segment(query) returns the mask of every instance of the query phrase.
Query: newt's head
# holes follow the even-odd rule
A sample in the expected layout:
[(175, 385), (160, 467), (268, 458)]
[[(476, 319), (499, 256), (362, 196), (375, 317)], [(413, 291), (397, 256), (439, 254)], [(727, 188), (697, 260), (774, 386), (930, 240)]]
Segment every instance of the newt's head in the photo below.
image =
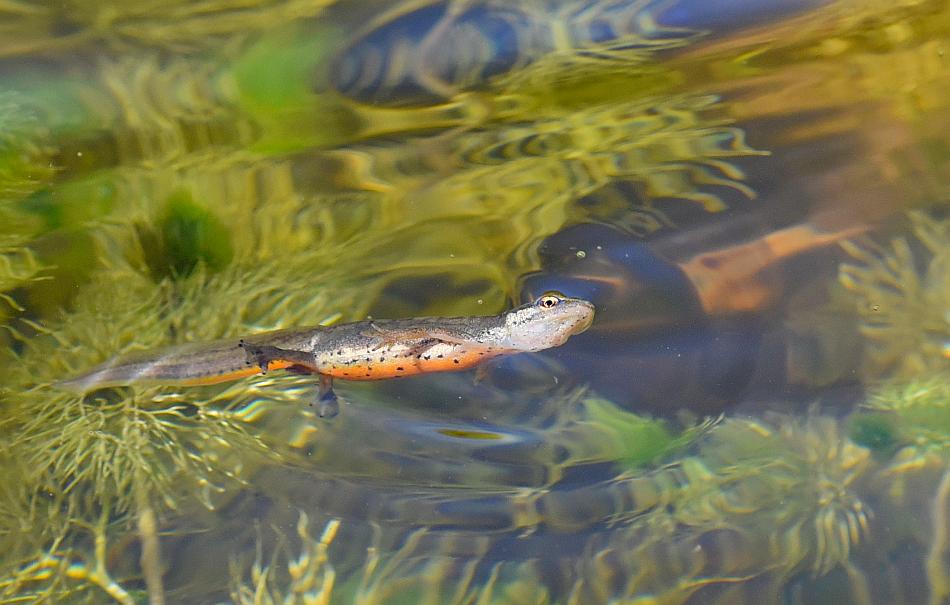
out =
[(533, 302), (509, 311), (505, 316), (505, 327), (507, 331), (507, 344), (511, 349), (521, 351), (537, 351), (561, 345), (571, 336), (587, 329), (593, 321), (595, 309), (591, 303), (582, 299), (570, 298), (556, 292), (548, 292)]

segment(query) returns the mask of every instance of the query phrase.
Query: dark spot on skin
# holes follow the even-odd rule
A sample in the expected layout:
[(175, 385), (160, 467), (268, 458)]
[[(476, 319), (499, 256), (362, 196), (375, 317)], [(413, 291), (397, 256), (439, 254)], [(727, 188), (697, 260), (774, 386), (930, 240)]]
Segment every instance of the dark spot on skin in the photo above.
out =
[(337, 356), (338, 355), (342, 356), (343, 355), (343, 351), (342, 350), (338, 350), (337, 352)]
[(430, 355), (426, 355), (423, 357), (427, 360), (431, 359), (431, 356)]
[(483, 356), (484, 354), (484, 352), (479, 352), (478, 354), (479, 356)]
[(371, 360), (371, 358), (370, 357), (366, 357), (365, 360), (366, 362), (370, 362)]
[(382, 355), (379, 359), (380, 364), (381, 363), (385, 361), (385, 357), (383, 356)]
[(456, 364), (459, 364), (460, 363), (459, 359), (455, 359), (452, 361)]
[[(417, 356), (416, 354), (416, 359), (420, 359), (422, 358), (422, 354), (418, 354)], [(428, 360), (428, 357), (427, 358)]]
[(343, 372), (344, 377), (345, 376), (349, 376), (350, 375), (349, 372)]
[(444, 355), (443, 354), (439, 354), (437, 357), (440, 359), (444, 358)]
[(395, 369), (398, 371), (404, 371), (404, 368), (400, 366)]
[(371, 373), (368, 372), (364, 375), (367, 377), (371, 376)]

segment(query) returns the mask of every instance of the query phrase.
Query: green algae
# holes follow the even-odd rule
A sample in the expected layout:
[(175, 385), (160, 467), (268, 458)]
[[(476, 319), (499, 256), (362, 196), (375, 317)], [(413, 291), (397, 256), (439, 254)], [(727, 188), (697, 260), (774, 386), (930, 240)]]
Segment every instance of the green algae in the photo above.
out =
[(320, 82), (320, 75), (328, 72), (327, 63), (338, 47), (342, 38), (340, 31), (329, 27), (318, 29), (290, 26), (267, 34), (235, 59), (225, 77), (235, 87), (234, 101), (261, 126), (261, 140), (252, 145), (255, 151), (265, 154), (284, 153), (348, 141), (360, 131), (360, 120), (357, 113), (328, 90), (326, 84)]
[(99, 175), (81, 178), (77, 178), (55, 183), (34, 192), (17, 203), (15, 207), (24, 214), (32, 216), (42, 221), (41, 229), (45, 231), (64, 230), (77, 230), (110, 214), (116, 210), (117, 200), (117, 187), (111, 175)]
[(582, 438), (599, 444), (606, 452), (605, 458), (616, 462), (622, 469), (631, 470), (645, 467), (686, 446), (698, 437), (704, 428), (689, 429), (677, 435), (669, 427), (665, 421), (624, 411), (611, 402), (598, 398), (586, 398), (583, 403), (590, 425), (591, 434)]
[(233, 251), (230, 238), (230, 234), (218, 218), (207, 208), (195, 202), (187, 191), (179, 191), (171, 195), (166, 202), (158, 226), (161, 235), (159, 244), (160, 248), (152, 253), (146, 253), (147, 260), (153, 272), (158, 276), (186, 276), (192, 273), (199, 264), (204, 264), (212, 274), (221, 270), (233, 259)]
[(873, 451), (878, 456), (887, 457), (892, 453), (898, 442), (898, 432), (893, 419), (881, 414), (864, 414), (852, 416), (850, 420), (849, 435), (854, 442)]
[(865, 406), (876, 413), (876, 417), (885, 417), (893, 429), (895, 443), (922, 451), (932, 450), (945, 453), (950, 446), (950, 374), (944, 372), (921, 377), (910, 382), (893, 382), (877, 389)]

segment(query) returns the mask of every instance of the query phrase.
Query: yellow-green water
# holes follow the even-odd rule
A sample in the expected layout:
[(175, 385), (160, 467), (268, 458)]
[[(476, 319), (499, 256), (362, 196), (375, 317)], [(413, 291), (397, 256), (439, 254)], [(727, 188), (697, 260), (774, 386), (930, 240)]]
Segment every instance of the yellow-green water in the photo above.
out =
[[(950, 7), (943, 1), (803, 3), (630, 1), (471, 2), (317, 0), (138, 2), (0, 3), (0, 510), (0, 603), (637, 603), (947, 603), (950, 598), (950, 146)], [(492, 314), (548, 288), (590, 298), (599, 308), (593, 328), (557, 350), (513, 358), (484, 372), (419, 377), (397, 384), (338, 384), (342, 412), (331, 420), (316, 416), (312, 378), (274, 373), (212, 388), (126, 387), (76, 396), (51, 385), (118, 354), (177, 343), (243, 336), (260, 330), (379, 317)]]

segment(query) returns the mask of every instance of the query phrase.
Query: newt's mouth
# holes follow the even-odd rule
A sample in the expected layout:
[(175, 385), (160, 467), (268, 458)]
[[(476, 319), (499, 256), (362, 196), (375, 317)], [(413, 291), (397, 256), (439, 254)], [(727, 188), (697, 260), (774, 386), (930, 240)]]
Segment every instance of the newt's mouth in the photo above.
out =
[(578, 334), (584, 332), (592, 325), (595, 314), (593, 305), (590, 305), (585, 308), (586, 312), (580, 318), (571, 331), (572, 334)]
[(585, 315), (580, 323), (576, 328), (574, 332), (576, 334), (583, 332), (590, 328), (593, 322), (594, 318), (594, 311), (591, 305), (590, 312)]
[(586, 331), (592, 324), (594, 319), (595, 313), (594, 306), (586, 301), (577, 301), (578, 306), (572, 310), (571, 314), (564, 318), (561, 329), (565, 341), (569, 337)]

